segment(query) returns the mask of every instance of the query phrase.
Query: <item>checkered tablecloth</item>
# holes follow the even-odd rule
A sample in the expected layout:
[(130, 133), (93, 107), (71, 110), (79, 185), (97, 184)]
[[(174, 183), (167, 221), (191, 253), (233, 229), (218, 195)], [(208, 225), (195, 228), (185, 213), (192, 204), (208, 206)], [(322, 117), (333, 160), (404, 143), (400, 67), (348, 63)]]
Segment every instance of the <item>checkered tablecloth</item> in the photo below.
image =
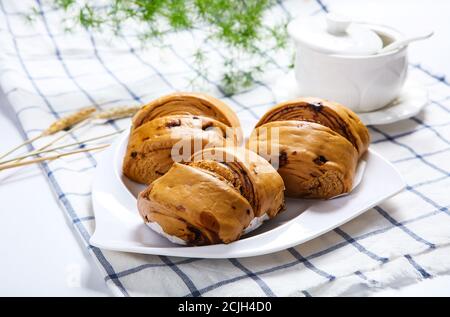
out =
[[(65, 212), (99, 267), (105, 281), (116, 295), (225, 296), (278, 296), (363, 295), (380, 289), (404, 285), (449, 272), (450, 268), (450, 177), (450, 83), (424, 62), (411, 64), (409, 76), (424, 83), (429, 90), (430, 102), (422, 113), (410, 119), (390, 125), (370, 127), (373, 148), (395, 164), (408, 184), (405, 191), (375, 207), (356, 219), (312, 241), (278, 253), (251, 258), (218, 260), (175, 258), (106, 251), (89, 245), (89, 239), (95, 227), (95, 219), (91, 204), (91, 181), (98, 154), (92, 153), (41, 164), (42, 168)], [(196, 39), (199, 35), (195, 32), (178, 33), (170, 36), (164, 46), (142, 48), (137, 38), (131, 34), (117, 38), (77, 28), (71, 33), (65, 33), (60, 23), (61, 13), (38, 1), (0, 0), (0, 84), (21, 123), (24, 138), (29, 138), (39, 133), (54, 120), (83, 106), (92, 105), (100, 109), (126, 104), (141, 104), (170, 91), (191, 89), (190, 80), (195, 74), (192, 62)], [(251, 90), (225, 98), (218, 86), (218, 73), (213, 70), (220, 68), (221, 50), (206, 43), (211, 72), (202, 89), (221, 98), (237, 111), (241, 119), (260, 117), (275, 101), (272, 89), (278, 77), (286, 73), (290, 54), (274, 56), (275, 63), (270, 66)], [(325, 1), (280, 1), (272, 10), (271, 16), (323, 14), (328, 8)], [(69, 136), (75, 140), (115, 131), (130, 124), (122, 120), (79, 131)], [(28, 23), (24, 16), (31, 6), (37, 7), (39, 15), (33, 23)]]

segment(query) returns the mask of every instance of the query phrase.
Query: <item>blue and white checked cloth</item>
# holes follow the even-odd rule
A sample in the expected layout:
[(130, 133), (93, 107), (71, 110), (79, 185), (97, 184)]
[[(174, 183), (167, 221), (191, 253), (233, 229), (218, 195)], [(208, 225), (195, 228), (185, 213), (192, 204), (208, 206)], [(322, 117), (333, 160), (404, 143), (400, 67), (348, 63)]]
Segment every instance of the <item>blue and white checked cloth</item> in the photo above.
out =
[[(106, 282), (116, 295), (240, 296), (278, 296), (363, 295), (383, 288), (403, 285), (450, 272), (450, 174), (450, 83), (443, 77), (437, 75), (424, 64), (411, 64), (410, 75), (426, 84), (432, 101), (421, 114), (399, 123), (371, 128), (373, 142), (372, 147), (393, 162), (406, 179), (408, 186), (404, 192), (374, 208), (351, 222), (303, 245), (270, 255), (242, 259), (212, 260), (175, 258), (106, 251), (90, 246), (88, 242), (95, 225), (90, 196), (90, 187), (97, 154), (93, 153), (42, 164), (42, 168), (65, 212), (99, 267)], [(189, 80), (195, 72), (191, 65), (196, 33), (180, 33), (173, 36), (163, 48), (142, 49), (137, 39), (131, 35), (119, 38), (91, 33), (80, 28), (69, 34), (64, 33), (60, 24), (61, 13), (38, 1), (0, 0), (0, 84), (22, 125), (24, 137), (33, 137), (57, 118), (82, 106), (93, 105), (100, 109), (126, 104), (139, 104), (174, 90), (189, 89)], [(275, 101), (271, 90), (277, 77), (286, 72), (289, 54), (275, 58), (279, 65), (268, 69), (259, 83), (251, 90), (223, 100), (234, 107), (241, 119), (261, 116)], [(320, 14), (328, 9), (324, 1), (280, 1), (272, 11), (271, 17), (299, 13), (303, 15)], [(128, 124), (122, 120), (77, 133), (76, 139), (115, 131)], [(220, 66), (220, 50), (209, 44), (207, 48), (211, 70)], [(42, 12), (33, 24), (25, 22), (23, 13), (32, 5)], [(221, 97), (215, 71), (206, 80), (211, 93)]]

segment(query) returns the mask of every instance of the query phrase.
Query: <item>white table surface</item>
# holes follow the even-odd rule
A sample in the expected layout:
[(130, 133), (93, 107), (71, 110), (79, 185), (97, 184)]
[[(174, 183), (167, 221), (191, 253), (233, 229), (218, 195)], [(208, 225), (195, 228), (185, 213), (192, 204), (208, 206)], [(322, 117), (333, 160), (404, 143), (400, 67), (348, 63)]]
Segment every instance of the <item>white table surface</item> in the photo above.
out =
[[(30, 166), (8, 171), (0, 172), (0, 215), (1, 219), (0, 242), (1, 263), (0, 268), (0, 296), (103, 296), (111, 294), (93, 261), (69, 223), (40, 168), (36, 166)], [(3, 93), (0, 93), (0, 133), (1, 137), (0, 154), (23, 141), (16, 124), (15, 117), (5, 99)]]
[[(0, 296), (107, 296), (111, 295), (90, 256), (67, 220), (42, 172), (39, 167), (34, 166), (0, 172), (0, 212), (2, 229), (0, 231)], [(428, 1), (421, 0), (381, 1), (369, 0), (364, 6), (371, 18), (381, 20), (403, 29), (408, 28), (412, 33), (424, 27), (432, 28), (437, 32), (427, 45), (417, 44), (411, 51), (411, 60), (423, 62), (432, 69), (439, 69), (441, 73), (450, 74), (450, 44), (449, 40), (450, 24), (448, 17), (450, 10), (450, 1), (436, 0), (432, 8)], [(450, 296), (450, 276), (443, 276), (398, 289), (389, 289), (378, 292), (374, 296)], [(22, 141), (14, 115), (11, 111), (2, 93), (0, 91), (0, 154)], [(356, 7), (351, 5), (351, 0), (338, 1), (340, 10), (361, 16), (365, 15)], [(407, 7), (408, 15), (404, 14)]]

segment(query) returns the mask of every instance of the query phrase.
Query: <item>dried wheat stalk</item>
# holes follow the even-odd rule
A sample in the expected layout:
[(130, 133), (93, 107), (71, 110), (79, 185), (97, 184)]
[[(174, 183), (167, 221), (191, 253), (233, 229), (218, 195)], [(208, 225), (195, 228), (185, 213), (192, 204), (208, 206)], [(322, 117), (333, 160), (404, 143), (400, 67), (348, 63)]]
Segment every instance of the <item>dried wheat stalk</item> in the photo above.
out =
[(35, 141), (40, 138), (46, 136), (51, 135), (63, 130), (68, 129), (81, 122), (89, 118), (96, 109), (93, 107), (85, 107), (72, 114), (61, 118), (52, 123), (49, 127), (40, 134), (22, 143), (5, 153), (0, 156), (0, 160), (14, 152), (20, 148)]
[(9, 163), (14, 161), (18, 162), (26, 158), (40, 154), (51, 152), (69, 147), (76, 146), (94, 141), (105, 138), (122, 133), (124, 129), (118, 131), (98, 136), (86, 139), (76, 142), (55, 147), (50, 148), (44, 147), (29, 153), (10, 159), (0, 162), (0, 167), (4, 164)]
[(37, 163), (44, 161), (49, 161), (57, 159), (63, 157), (80, 153), (91, 151), (98, 150), (108, 147), (110, 144), (104, 144), (102, 145), (101, 145), (89, 148), (85, 148), (73, 151), (63, 153), (51, 156), (44, 157), (40, 157), (35, 159), (26, 161), (16, 162), (0, 165), (0, 171), (17, 167)]
[(114, 107), (94, 114), (93, 119), (106, 120), (120, 119), (133, 116), (137, 111), (141, 109), (141, 108), (140, 104), (139, 106), (128, 106)]
[[(57, 126), (63, 126), (65, 121), (66, 124), (70, 124), (73, 122), (80, 121), (71, 126), (71, 129), (68, 130), (62, 135), (43, 146), (27, 154), (25, 157), (36, 154), (36, 152), (42, 151), (55, 143), (59, 140), (65, 137), (76, 129), (78, 129), (88, 124), (91, 120), (84, 120), (88, 118), (93, 119), (110, 120), (123, 118), (133, 116), (142, 106), (123, 106), (121, 107), (117, 107), (102, 111), (94, 113), (93, 112), (93, 116), (89, 116), (88, 113), (92, 113), (92, 107), (80, 109), (80, 111), (70, 116), (61, 119), (61, 122), (56, 122), (52, 124), (55, 130)], [(85, 119), (81, 119), (86, 115)], [(50, 126), (47, 130), (51, 130)], [(67, 128), (63, 129), (66, 130)]]
[(89, 122), (85, 120), (89, 119), (108, 120), (119, 119), (133, 116), (142, 106), (127, 106), (115, 107), (96, 113), (95, 107), (90, 107), (80, 108), (77, 112), (61, 118), (52, 123), (51, 125), (40, 134), (24, 142), (5, 153), (0, 156), (0, 160), (4, 158), (22, 147), (33, 142), (42, 137), (52, 135), (61, 131), (66, 130), (64, 134), (55, 139), (43, 146), (27, 154), (14, 159), (8, 160), (2, 163), (14, 161), (15, 160), (19, 161), (29, 156), (38, 154), (59, 140), (65, 137), (75, 129), (83, 126)]
[[(54, 139), (42, 146), (32, 151), (25, 154), (25, 157), (37, 154), (39, 152), (48, 148), (52, 145), (65, 138), (70, 134), (79, 129), (85, 126), (90, 123), (88, 122), (90, 121), (86, 120), (75, 125), (69, 129), (64, 131), (64, 133), (63, 133)], [(20, 160), (20, 158), (9, 159), (8, 161)]]

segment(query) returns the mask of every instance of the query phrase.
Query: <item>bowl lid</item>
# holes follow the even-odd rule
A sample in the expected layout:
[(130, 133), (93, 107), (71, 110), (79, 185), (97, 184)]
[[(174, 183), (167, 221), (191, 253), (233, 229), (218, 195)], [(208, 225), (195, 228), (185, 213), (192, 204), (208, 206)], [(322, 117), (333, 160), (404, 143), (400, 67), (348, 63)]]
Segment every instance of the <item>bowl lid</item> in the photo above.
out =
[(288, 31), (291, 37), (299, 43), (320, 52), (328, 54), (345, 55), (371, 55), (375, 54), (383, 47), (383, 43), (378, 34), (363, 24), (353, 23), (344, 17), (332, 13), (327, 15), (325, 19), (322, 17), (298, 18), (289, 23), (288, 27)]

